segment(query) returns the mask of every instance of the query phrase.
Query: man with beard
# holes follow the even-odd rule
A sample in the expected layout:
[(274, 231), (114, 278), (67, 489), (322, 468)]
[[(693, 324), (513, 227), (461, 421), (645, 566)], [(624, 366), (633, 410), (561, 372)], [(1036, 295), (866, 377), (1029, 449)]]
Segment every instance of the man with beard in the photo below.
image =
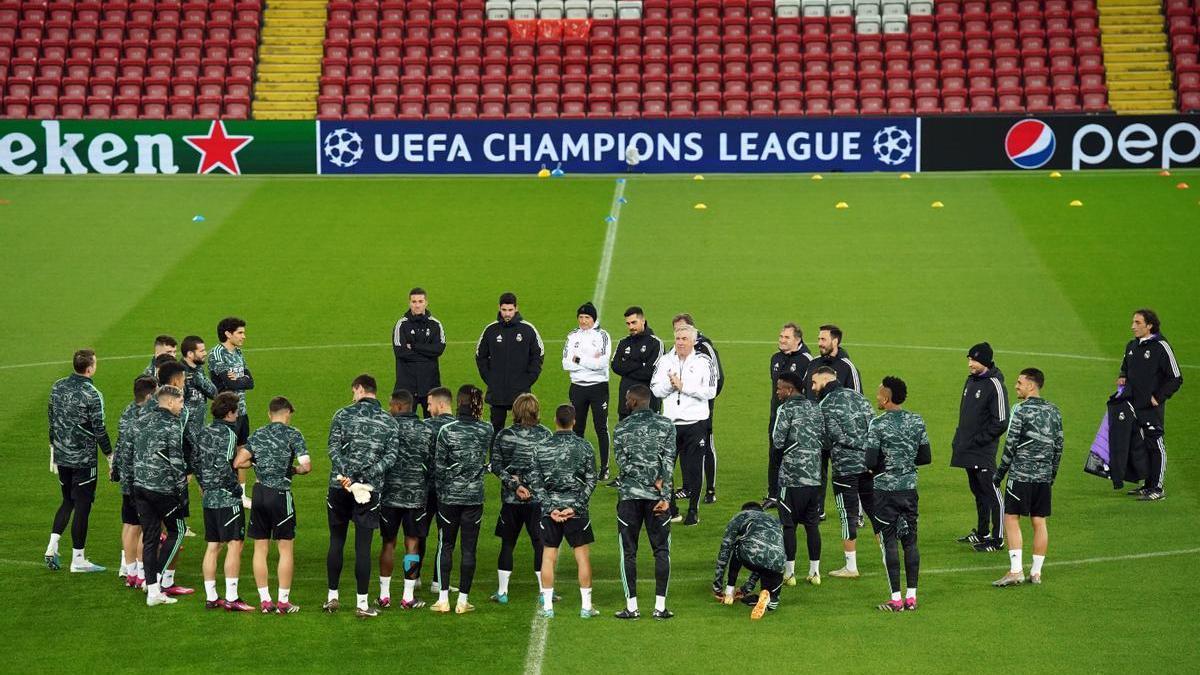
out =
[(439, 360), (446, 347), (446, 339), (442, 324), (428, 312), (426, 290), (417, 286), (409, 291), (409, 309), (395, 326), (393, 333), (393, 349), (395, 358), (396, 382), (393, 391), (405, 390), (412, 394), (416, 404), (422, 407), (425, 419), (430, 416), (428, 400), (429, 391), (440, 386)]
[[(618, 399), (618, 421), (623, 420), (633, 412), (627, 405), (626, 396), (630, 388), (639, 384), (649, 387), (656, 363), (664, 352), (663, 342), (654, 333), (647, 323), (643, 309), (638, 306), (631, 306), (624, 313), (625, 322), (629, 335), (618, 343), (612, 361), (612, 371), (620, 376)], [(651, 409), (657, 412), (661, 412), (661, 401), (652, 397)]]
[(979, 551), (1000, 551), (1003, 547), (1003, 520), (1004, 510), (1000, 492), (993, 483), (996, 469), (996, 458), (999, 437), (1003, 434), (1008, 423), (1009, 408), (1003, 373), (993, 363), (993, 350), (986, 341), (972, 347), (967, 356), (969, 372), (963, 389), (958, 426), (954, 434), (951, 466), (965, 469), (977, 509), (977, 524), (971, 533), (959, 538), (958, 542), (971, 544)]
[(485, 327), (476, 347), (476, 364), (480, 375), (486, 386), (486, 402), (490, 407), (490, 418), (495, 434), (505, 428), (508, 412), (519, 394), (529, 392), (540, 375), (544, 358), (544, 345), (537, 328), (523, 320), (518, 308), (516, 295), (506, 291), (500, 296), (497, 320)]
[(770, 367), (772, 386), (770, 421), (768, 428), (768, 444), (769, 448), (768, 467), (768, 491), (762, 505), (763, 509), (776, 508), (779, 493), (778, 484), (778, 473), (783, 451), (771, 442), (772, 431), (774, 427), (778, 409), (782, 402), (775, 393), (779, 376), (788, 372), (803, 376), (813, 358), (803, 340), (803, 332), (797, 323), (790, 322), (783, 325), (778, 338), (778, 351), (772, 356)]

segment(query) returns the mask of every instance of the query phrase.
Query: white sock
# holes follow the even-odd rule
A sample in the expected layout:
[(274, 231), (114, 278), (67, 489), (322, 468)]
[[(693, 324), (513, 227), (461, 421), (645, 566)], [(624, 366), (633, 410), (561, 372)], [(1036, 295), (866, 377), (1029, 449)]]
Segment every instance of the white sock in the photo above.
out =
[(129, 571), (129, 567), (126, 561), (126, 556), (124, 550), (122, 550), (121, 554), (119, 570), (119, 576), (124, 576), (128, 575)]
[(51, 533), (45, 555), (50, 556), (58, 555), (59, 551), (59, 543), (61, 536), (61, 534)]
[(403, 601), (410, 602), (414, 599), (414, 592), (418, 583), (417, 580), (405, 579), (404, 582)]
[(356, 599), (356, 604), (358, 609), (364, 610), (368, 609), (368, 594), (357, 594)]
[(226, 578), (225, 582), (226, 588), (226, 600), (231, 602), (238, 599), (238, 586), (239, 578)]
[(86, 561), (85, 553), (84, 549), (72, 549), (72, 563), (82, 563)]
[(444, 603), (448, 604), (449, 596), (449, 589), (445, 590), (438, 590), (439, 596), (438, 603)]
[(327, 601), (339, 600), (339, 591), (335, 589), (329, 589), (327, 596)]
[(535, 571), (535, 577), (537, 581), (539, 592), (546, 590), (543, 585), (540, 571)]
[(580, 588), (582, 603), (582, 609), (587, 610), (592, 610), (592, 588)]
[(385, 598), (390, 598), (390, 589), (391, 577), (387, 577), (379, 576), (380, 590), (380, 597)]
[(655, 611), (665, 611), (666, 607), (666, 596), (656, 595), (655, 598)]
[(157, 582), (152, 584), (146, 584), (147, 593), (150, 598), (155, 598), (161, 594), (161, 587)]
[(735, 591), (735, 587), (731, 585), (726, 585), (724, 593), (727, 596), (732, 596)]
[(136, 567), (135, 574), (140, 578), (144, 578), (144, 567), (142, 561), (138, 560), (136, 563)]
[(468, 594), (466, 593), (460, 592), (457, 599), (457, 606), (464, 606), (468, 604)]
[(1031, 575), (1040, 575), (1045, 556), (1034, 554), (1032, 558)]
[(638, 602), (636, 597), (627, 598), (627, 611), (634, 612), (638, 611)]
[(269, 587), (259, 587), (257, 588), (260, 599), (260, 602), (271, 602)]
[(891, 593), (891, 599), (893, 602), (897, 602), (901, 600), (901, 592), (896, 591), (898, 592), (895, 592)]
[(174, 585), (175, 571), (170, 569), (162, 571), (161, 585), (164, 587), (170, 587)]
[(498, 595), (507, 595), (508, 592), (509, 580), (512, 574), (511, 570), (498, 570)]
[[(284, 588), (280, 587), (278, 590), (278, 594), (279, 602), (284, 603), (289, 603), (290, 599), (290, 588)], [(269, 600), (269, 594), (268, 596), (268, 602)]]
[(857, 572), (856, 551), (845, 552), (846, 565), (845, 566), (847, 570), (853, 572)]
[(789, 577), (793, 577), (795, 574), (795, 560), (789, 560), (785, 562), (785, 578)]
[(216, 579), (212, 580), (205, 580), (204, 584), (207, 602), (212, 602), (219, 599), (218, 593), (216, 587)]
[(552, 611), (553, 607), (553, 587), (548, 589), (543, 589), (541, 592), (543, 600), (543, 608), (548, 611)]
[(1023, 568), (1022, 553), (1022, 549), (1009, 549), (1010, 567), (1010, 573), (1017, 574), (1022, 573)]
[(243, 498), (248, 498), (250, 493), (246, 491), (246, 484), (244, 483), (240, 483), (241, 491), (242, 489)]
[(809, 564), (809, 568), (808, 575), (811, 576), (815, 575), (819, 575), (819, 568), (820, 560), (810, 560)]
[(906, 588), (906, 598), (915, 600), (917, 592), (917, 588)]

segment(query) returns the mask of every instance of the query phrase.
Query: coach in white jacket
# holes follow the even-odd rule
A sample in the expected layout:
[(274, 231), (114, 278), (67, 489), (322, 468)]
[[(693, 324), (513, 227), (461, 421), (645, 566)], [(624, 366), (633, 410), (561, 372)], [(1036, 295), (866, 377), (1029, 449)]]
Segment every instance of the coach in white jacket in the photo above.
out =
[[(701, 489), (703, 462), (707, 433), (706, 421), (710, 415), (708, 402), (716, 396), (718, 377), (717, 367), (709, 357), (695, 350), (697, 331), (693, 326), (683, 325), (674, 330), (674, 349), (663, 356), (657, 363), (651, 383), (652, 393), (663, 401), (663, 414), (676, 425), (677, 456), (682, 465), (684, 491), (689, 501), (687, 516), (682, 520), (685, 526), (698, 524), (697, 512)], [(673, 515), (678, 521), (678, 511), (673, 507)]]
[(570, 377), (569, 399), (576, 411), (574, 429), (576, 435), (583, 437), (587, 426), (587, 412), (590, 407), (600, 452), (600, 468), (598, 480), (607, 480), (610, 443), (608, 430), (609, 380), (608, 363), (611, 357), (612, 344), (609, 334), (599, 327), (596, 307), (589, 301), (580, 306), (577, 312), (578, 328), (568, 333), (563, 350), (563, 367)]

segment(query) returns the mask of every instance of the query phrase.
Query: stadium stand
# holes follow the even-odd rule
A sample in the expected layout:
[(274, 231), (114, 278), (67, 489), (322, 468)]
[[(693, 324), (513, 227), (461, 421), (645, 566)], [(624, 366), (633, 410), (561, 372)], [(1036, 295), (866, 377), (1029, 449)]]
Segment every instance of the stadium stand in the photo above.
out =
[(1178, 107), (1181, 112), (1200, 112), (1200, 65), (1198, 57), (1200, 48), (1200, 2), (1188, 0), (1165, 0), (1165, 9), (1168, 25), (1171, 57), (1173, 65)]
[(1122, 113), (1168, 113), (1174, 111), (1175, 97), (1172, 90), (1170, 59), (1164, 25), (1162, 0), (1098, 0), (1099, 22), (1104, 49), (1110, 104), (1115, 111)]
[(132, 0), (0, 0), (0, 85), (4, 118), (55, 118), (243, 119), (249, 116), (262, 11), (262, 0), (222, 0), (199, 2)]
[(626, 0), (333, 0), (330, 4), (317, 115), (322, 118), (526, 118), (685, 117), (1106, 111), (1110, 108), (1095, 0)]

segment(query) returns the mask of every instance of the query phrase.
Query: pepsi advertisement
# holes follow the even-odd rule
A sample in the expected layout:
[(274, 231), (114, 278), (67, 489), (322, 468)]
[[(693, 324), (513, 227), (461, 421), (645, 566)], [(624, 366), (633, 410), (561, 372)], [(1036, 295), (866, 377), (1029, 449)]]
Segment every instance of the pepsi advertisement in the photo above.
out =
[(568, 173), (617, 173), (625, 170), (632, 159), (639, 173), (704, 172), (910, 172), (920, 170), (921, 121), (915, 118), (839, 118), (835, 119), (776, 118), (764, 119), (666, 120), (370, 121), (318, 121), (317, 126), (318, 173), (325, 174), (517, 174), (559, 169)]
[(1200, 116), (1153, 115), (1146, 116), (950, 117), (924, 118), (922, 122), (921, 169), (928, 171), (995, 170), (1066, 170), (1200, 167)]

